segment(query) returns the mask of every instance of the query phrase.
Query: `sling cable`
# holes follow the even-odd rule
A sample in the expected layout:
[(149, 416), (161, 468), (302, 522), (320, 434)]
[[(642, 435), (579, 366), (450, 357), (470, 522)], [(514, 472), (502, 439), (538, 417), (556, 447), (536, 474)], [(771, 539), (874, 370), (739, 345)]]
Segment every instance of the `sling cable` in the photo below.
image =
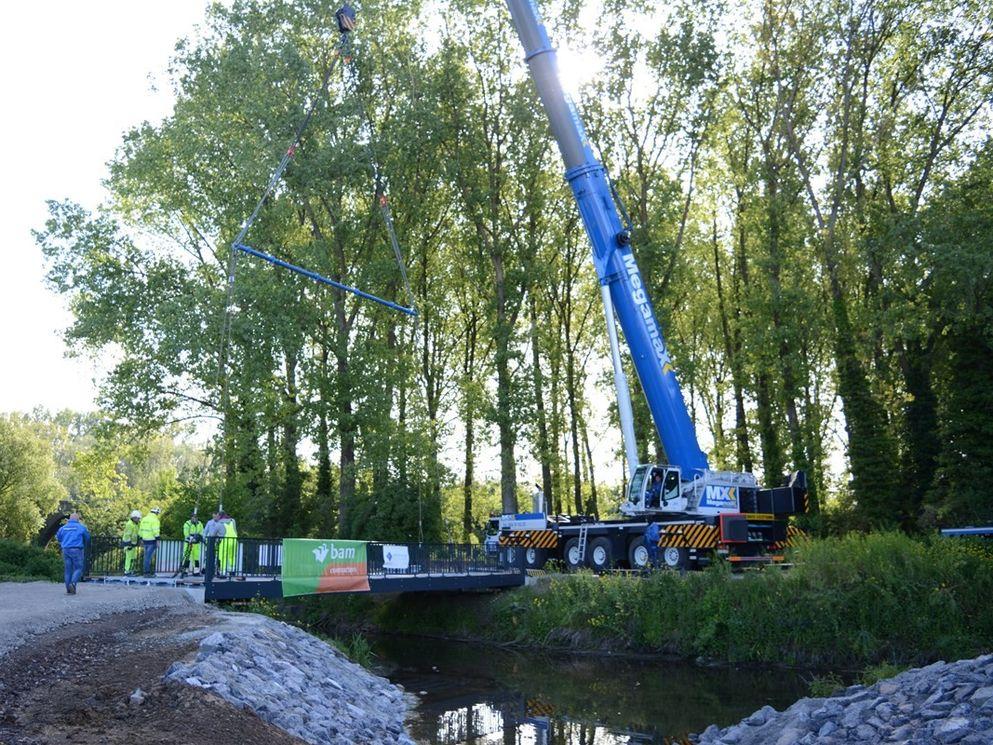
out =
[(299, 148), (303, 136), (323, 96), (327, 94), (329, 83), (338, 60), (342, 58), (353, 74), (350, 35), (356, 26), (356, 13), (347, 2), (335, 13), (340, 39), (323, 76), (320, 86), (315, 93), (301, 122), (254, 209), (242, 225), (231, 245), (228, 260), (226, 293), (220, 350), (218, 385), (221, 391), (221, 410), (227, 410), (229, 401), (228, 358), (231, 337), (232, 315), (238, 254), (244, 254), (265, 261), (275, 266), (295, 273), (319, 283), (373, 302), (415, 318), (418, 314), (392, 217), (381, 174), (367, 141), (365, 150), (370, 159), (375, 188), (375, 199), (385, 225), (406, 293), (407, 305), (389, 300), (300, 266), (248, 245), (245, 241), (250, 229), (269, 200)]
[(318, 102), (327, 91), (328, 85), (337, 60), (342, 58), (351, 68), (350, 34), (356, 25), (355, 11), (346, 3), (335, 14), (340, 34), (340, 42), (331, 62), (328, 66), (319, 89), (313, 98), (304, 118), (300, 124), (292, 141), (272, 176), (264, 192), (252, 213), (244, 223), (233, 242), (228, 275), (228, 291), (230, 296), (234, 282), (234, 266), (236, 251), (264, 260), (274, 265), (294, 272), (320, 283), (377, 303), (410, 316), (417, 316), (402, 254), (396, 234), (389, 206), (375, 160), (372, 165), (376, 189), (376, 198), (405, 287), (408, 305), (402, 305), (296, 265), (248, 245), (244, 241), (253, 223), (272, 194), (297, 151), (302, 137), (313, 116)]

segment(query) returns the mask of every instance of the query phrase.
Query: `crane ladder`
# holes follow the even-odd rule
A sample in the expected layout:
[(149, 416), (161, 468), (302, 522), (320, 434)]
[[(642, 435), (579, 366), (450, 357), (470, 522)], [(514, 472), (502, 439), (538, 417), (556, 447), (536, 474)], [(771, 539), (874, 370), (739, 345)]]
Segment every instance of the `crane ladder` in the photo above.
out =
[(585, 561), (586, 550), (587, 546), (588, 528), (588, 524), (581, 524), (579, 532), (579, 542), (578, 546), (579, 554), (579, 562), (581, 563)]

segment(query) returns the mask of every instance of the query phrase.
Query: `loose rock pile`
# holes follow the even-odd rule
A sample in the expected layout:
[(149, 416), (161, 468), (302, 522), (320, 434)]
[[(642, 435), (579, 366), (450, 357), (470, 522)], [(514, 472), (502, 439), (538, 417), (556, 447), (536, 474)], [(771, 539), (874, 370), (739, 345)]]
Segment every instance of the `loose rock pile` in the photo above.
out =
[(310, 743), (318, 744), (387, 743), (414, 744), (402, 726), (407, 706), (402, 690), (385, 679), (374, 675), (351, 661), (331, 646), (295, 627), (260, 616), (241, 614), (225, 614), (228, 618), (218, 629), (202, 640), (195, 661), (174, 663), (166, 673), (166, 679), (210, 690), (238, 707), (251, 709), (262, 719)]
[(738, 724), (722, 730), (713, 724), (696, 739), (702, 745), (787, 745), (816, 743), (822, 745), (849, 743), (959, 743), (963, 745), (979, 745), (993, 742), (993, 654), (974, 659), (950, 663), (939, 662), (924, 668), (911, 670), (868, 687), (855, 684), (836, 696), (822, 699), (803, 698), (781, 713), (767, 705)]

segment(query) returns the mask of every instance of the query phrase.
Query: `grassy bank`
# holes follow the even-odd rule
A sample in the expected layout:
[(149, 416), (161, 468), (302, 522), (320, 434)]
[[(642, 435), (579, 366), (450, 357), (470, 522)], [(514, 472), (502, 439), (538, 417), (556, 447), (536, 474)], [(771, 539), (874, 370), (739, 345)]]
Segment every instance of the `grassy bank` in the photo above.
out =
[(42, 580), (61, 581), (64, 573), (63, 562), (59, 554), (31, 545), (9, 540), (0, 540), (0, 581), (25, 581)]
[(582, 574), (552, 579), (537, 587), (486, 596), (411, 595), (380, 603), (364, 598), (312, 598), (298, 611), (309, 624), (333, 628), (337, 623), (365, 623), (384, 631), (440, 634), (541, 646), (591, 650), (646, 651), (738, 663), (747, 662), (858, 669), (882, 663), (903, 665), (974, 656), (993, 648), (993, 557), (979, 545), (946, 539), (915, 540), (898, 533), (809, 541), (795, 553), (796, 568), (786, 572), (770, 571), (732, 578), (725, 566), (683, 576), (664, 571), (648, 578)]

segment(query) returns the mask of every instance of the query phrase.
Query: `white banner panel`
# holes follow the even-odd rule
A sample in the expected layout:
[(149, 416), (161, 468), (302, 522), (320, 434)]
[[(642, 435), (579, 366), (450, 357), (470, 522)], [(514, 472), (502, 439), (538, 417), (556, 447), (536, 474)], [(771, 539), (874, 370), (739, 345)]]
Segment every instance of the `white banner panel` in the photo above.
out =
[(384, 568), (405, 570), (409, 568), (409, 552), (407, 546), (391, 545), (383, 545)]

